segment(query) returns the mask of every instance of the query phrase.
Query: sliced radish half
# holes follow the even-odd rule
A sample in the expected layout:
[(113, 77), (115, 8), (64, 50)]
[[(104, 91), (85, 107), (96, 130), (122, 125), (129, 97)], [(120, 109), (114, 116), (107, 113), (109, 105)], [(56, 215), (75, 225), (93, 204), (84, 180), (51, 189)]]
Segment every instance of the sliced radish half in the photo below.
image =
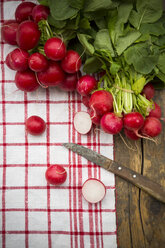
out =
[(104, 197), (106, 193), (106, 189), (104, 184), (99, 180), (94, 178), (89, 178), (91, 179), (86, 180), (83, 185), (82, 188), (82, 192), (83, 196), (88, 202), (93, 203), (97, 203), (101, 201)]
[(92, 126), (92, 122), (90, 116), (87, 112), (81, 111), (79, 113), (78, 111), (75, 115), (74, 120), (74, 127), (78, 133), (82, 134), (86, 134), (90, 131)]

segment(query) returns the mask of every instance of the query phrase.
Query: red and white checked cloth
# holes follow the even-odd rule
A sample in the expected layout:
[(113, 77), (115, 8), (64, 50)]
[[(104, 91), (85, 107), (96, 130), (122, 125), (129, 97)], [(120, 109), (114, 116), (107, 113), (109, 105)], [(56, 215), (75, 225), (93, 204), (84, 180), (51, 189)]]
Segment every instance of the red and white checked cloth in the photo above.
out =
[[(73, 129), (73, 117), (76, 112), (87, 109), (81, 104), (80, 97), (75, 93), (66, 93), (54, 88), (45, 90), (41, 88), (32, 93), (26, 93), (18, 91), (14, 83), (14, 78), (15, 72), (8, 69), (4, 62), (6, 56), (9, 51), (13, 50), (13, 47), (1, 42), (0, 101), (0, 247), (5, 248), (71, 248), (96, 248), (117, 248), (116, 223), (115, 192), (115, 179), (114, 175), (96, 166), (79, 156), (67, 150), (60, 145), (64, 142), (72, 142), (81, 144), (94, 150), (108, 157), (113, 159), (113, 137), (94, 129), (87, 136), (80, 135)], [(84, 181), (91, 177), (100, 178), (106, 186), (107, 190), (106, 196), (101, 203), (93, 205), (86, 202), (82, 196), (81, 187)], [(45, 172), (47, 167), (53, 164), (60, 164), (66, 168), (68, 175), (66, 182), (62, 185), (58, 187), (47, 185), (45, 178)], [(32, 115), (40, 115), (47, 123), (47, 130), (41, 137), (35, 137), (30, 135), (26, 135), (24, 125), (26, 118)], [(1, 24), (8, 19), (14, 19), (14, 13), (16, 7), (21, 1), (1, 1)]]

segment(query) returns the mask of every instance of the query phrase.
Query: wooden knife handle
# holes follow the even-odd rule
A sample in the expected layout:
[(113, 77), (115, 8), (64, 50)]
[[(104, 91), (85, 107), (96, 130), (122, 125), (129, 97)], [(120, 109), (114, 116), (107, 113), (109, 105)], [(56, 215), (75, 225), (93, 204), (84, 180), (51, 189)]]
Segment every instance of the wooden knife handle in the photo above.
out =
[(164, 203), (165, 203), (165, 189), (160, 185), (156, 183), (144, 176), (124, 166), (120, 165), (116, 162), (109, 159), (107, 159), (104, 168), (121, 177), (147, 192), (149, 194), (154, 197), (158, 200)]

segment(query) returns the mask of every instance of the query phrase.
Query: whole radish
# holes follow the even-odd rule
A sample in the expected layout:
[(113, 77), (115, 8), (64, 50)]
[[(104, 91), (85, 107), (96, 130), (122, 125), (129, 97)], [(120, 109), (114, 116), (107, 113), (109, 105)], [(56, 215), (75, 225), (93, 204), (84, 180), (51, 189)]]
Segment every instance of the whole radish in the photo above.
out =
[(24, 21), (18, 26), (16, 38), (18, 44), (20, 48), (24, 49), (25, 50), (29, 50), (33, 48), (38, 44), (40, 36), (40, 32), (38, 28), (38, 25), (32, 21)]
[(28, 52), (23, 50), (19, 48), (17, 48), (15, 49), (7, 55), (6, 59), (6, 63), (10, 69), (18, 71), (23, 71), (28, 69), (28, 62), (29, 54)]
[(47, 171), (46, 169), (45, 177), (48, 183), (54, 185), (58, 185), (63, 184), (66, 180), (67, 176), (67, 172), (66, 171), (62, 166), (58, 165), (53, 165), (49, 167), (48, 167)]
[(7, 20), (9, 21), (5, 21), (2, 26), (1, 29), (2, 40), (8, 44), (13, 45), (17, 45), (16, 39), (16, 35), (19, 24), (14, 20)]
[(39, 72), (37, 74), (38, 79), (40, 83), (46, 86), (55, 86), (61, 83), (65, 79), (65, 75), (63, 71), (57, 62), (53, 61), (49, 61), (49, 63), (48, 67), (45, 71)]
[(45, 21), (50, 13), (50, 9), (46, 6), (41, 5), (37, 5), (33, 8), (32, 12), (32, 16), (34, 21), (37, 23), (42, 20), (44, 19)]
[(88, 96), (82, 96), (82, 102), (88, 109), (89, 107), (89, 105), (90, 95), (86, 95)]
[(98, 90), (100, 91), (95, 91), (91, 96), (89, 103), (89, 107), (94, 111), (95, 111), (97, 115), (101, 115), (101, 116), (106, 113), (109, 112), (111, 112), (113, 109), (113, 98), (110, 92), (109, 92), (105, 90)]
[(126, 114), (123, 119), (124, 127), (127, 129), (131, 130), (135, 132), (135, 134), (137, 134), (138, 130), (142, 127), (144, 123), (144, 119), (142, 115), (138, 112), (132, 112), (127, 114)]
[(16, 9), (15, 13), (15, 17), (16, 21), (20, 23), (26, 20), (31, 19), (32, 19), (32, 12), (33, 8), (37, 5), (31, 2), (22, 2), (21, 5), (20, 3)]
[(101, 117), (100, 115), (97, 115), (95, 111), (91, 110), (90, 112), (90, 116), (93, 124), (98, 125), (100, 125)]
[(138, 140), (139, 138), (140, 137), (136, 135), (134, 131), (124, 128), (124, 132), (127, 137), (132, 140)]
[(17, 72), (16, 71), (15, 80), (15, 81), (17, 88), (23, 91), (28, 92), (35, 91), (39, 86), (39, 85), (36, 79), (35, 73), (30, 70), (25, 70), (27, 71)]
[(26, 125), (26, 130), (29, 134), (34, 135), (40, 135), (44, 132), (46, 128), (46, 124), (44, 120), (41, 117), (37, 116), (36, 117), (35, 115), (30, 117), (26, 120), (25, 127)]
[(58, 83), (58, 87), (65, 91), (72, 91), (76, 90), (77, 83), (78, 79), (77, 73), (73, 73), (75, 74), (65, 74), (65, 78), (64, 81), (59, 84)]
[(122, 129), (123, 125), (123, 121), (122, 118), (121, 118), (117, 116), (112, 112), (108, 112), (110, 113), (107, 113), (102, 116), (100, 124), (102, 129), (106, 132), (113, 135), (119, 133)]
[(30, 56), (28, 61), (29, 67), (32, 70), (36, 72), (40, 72), (46, 70), (48, 67), (48, 61), (45, 56), (37, 52), (35, 53), (34, 53)]
[(147, 137), (155, 137), (159, 135), (161, 133), (162, 127), (160, 120), (154, 117), (147, 117), (144, 122), (144, 124), (142, 128), (140, 129), (140, 133), (143, 135)]
[(93, 76), (89, 75), (85, 75), (81, 77), (80, 77), (77, 83), (77, 91), (80, 95), (85, 96), (89, 95), (91, 92), (92, 91), (96, 88), (97, 84), (97, 82), (96, 80)]
[(44, 46), (44, 50), (47, 57), (52, 60), (56, 61), (60, 61), (61, 60), (65, 57), (66, 51), (66, 47), (63, 41), (59, 38), (54, 37), (49, 39), (48, 39), (45, 44)]
[(159, 105), (155, 102), (154, 103), (154, 109), (151, 110), (149, 114), (149, 117), (155, 117), (159, 119), (161, 118), (161, 109)]
[(140, 94), (145, 95), (145, 97), (149, 100), (153, 98), (155, 93), (155, 90), (152, 84), (151, 83), (147, 83), (144, 87), (142, 93)]
[(72, 50), (68, 50), (64, 58), (61, 63), (62, 68), (65, 72), (70, 73), (74, 73), (80, 70), (81, 64), (81, 59), (79, 55), (76, 51)]

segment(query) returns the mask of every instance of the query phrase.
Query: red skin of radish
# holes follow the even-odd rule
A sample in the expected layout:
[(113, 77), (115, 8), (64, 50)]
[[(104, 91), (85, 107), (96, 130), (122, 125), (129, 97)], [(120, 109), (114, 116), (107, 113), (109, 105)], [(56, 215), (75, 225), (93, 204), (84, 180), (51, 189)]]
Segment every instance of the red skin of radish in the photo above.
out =
[(85, 96), (89, 95), (91, 92), (92, 91), (96, 88), (97, 84), (97, 83), (96, 79), (92, 76), (88, 75), (83, 75), (85, 76), (80, 77), (77, 83), (77, 91), (80, 95)]
[(154, 117), (160, 119), (161, 117), (161, 109), (159, 105), (155, 102), (154, 101), (154, 106), (155, 108), (150, 111), (149, 116), (150, 117)]
[(102, 116), (100, 116), (93, 112), (95, 111), (91, 110), (90, 112), (90, 116), (93, 124), (98, 125), (100, 125), (101, 117)]
[(35, 53), (34, 53), (30, 56), (28, 61), (29, 67), (32, 70), (36, 72), (40, 72), (46, 70), (48, 67), (48, 61), (45, 56), (37, 52)]
[(72, 50), (71, 50), (67, 51), (67, 52), (64, 58), (61, 63), (62, 68), (65, 72), (70, 73), (74, 73), (80, 70), (81, 64), (81, 59), (79, 55), (76, 51)]
[(67, 172), (66, 171), (62, 166), (58, 165), (53, 165), (49, 167), (48, 167), (47, 171), (46, 169), (45, 177), (48, 183), (54, 185), (59, 185), (63, 184), (66, 180), (67, 176)]
[(155, 93), (155, 90), (152, 84), (151, 83), (147, 83), (144, 87), (142, 93), (140, 94), (145, 95), (145, 97), (149, 100), (153, 98)]
[(34, 21), (37, 23), (42, 20), (44, 19), (45, 21), (50, 13), (50, 9), (46, 6), (41, 5), (37, 5), (33, 8), (32, 12), (32, 16)]
[(82, 98), (82, 102), (88, 109), (89, 107), (89, 105), (90, 95), (86, 96), (83, 96)]
[(113, 99), (112, 94), (105, 90), (100, 90), (95, 92), (91, 95), (91, 97), (89, 103), (89, 107), (95, 111), (97, 115), (101, 115), (101, 116), (106, 113), (109, 112), (111, 112), (113, 109)]
[(127, 137), (132, 140), (138, 140), (139, 138), (135, 133), (134, 131), (124, 128), (124, 132)]
[(37, 5), (31, 2), (24, 2), (19, 5), (18, 6), (16, 9), (15, 13), (15, 17), (16, 21), (20, 23), (26, 20), (31, 19), (32, 19), (32, 12), (33, 8)]
[(159, 135), (161, 133), (162, 127), (160, 120), (154, 117), (147, 117), (144, 122), (144, 124), (142, 128), (140, 129), (140, 133), (145, 136), (150, 137), (155, 137)]
[(45, 44), (44, 49), (46, 56), (50, 59), (55, 61), (59, 61), (63, 59), (65, 57), (66, 53), (66, 47), (63, 41), (59, 38), (54, 37), (49, 39), (48, 39)]
[(46, 124), (44, 120), (41, 117), (37, 116), (32, 116), (27, 119), (25, 124), (27, 132), (32, 135), (40, 135), (44, 132), (46, 128)]
[(119, 133), (122, 129), (123, 125), (123, 121), (122, 118), (119, 117), (114, 114), (115, 113), (109, 112), (111, 113), (107, 113), (102, 116), (100, 124), (101, 124), (101, 128), (106, 132), (113, 135)]
[(23, 50), (19, 48), (17, 48), (15, 49), (7, 55), (6, 59), (6, 63), (9, 67), (10, 69), (18, 71), (24, 71), (28, 69), (28, 62), (29, 54), (28, 52)]
[(142, 115), (138, 112), (132, 112), (130, 113), (125, 115), (123, 119), (124, 127), (130, 130), (136, 131), (135, 132), (135, 133), (142, 127), (144, 123), (144, 119)]
[(17, 88), (23, 91), (27, 92), (31, 92), (36, 90), (39, 86), (39, 85), (36, 78), (35, 73), (30, 70), (25, 70), (27, 71), (20, 72), (16, 72), (15, 79), (15, 81)]
[(8, 20), (7, 22), (6, 20), (2, 26), (1, 30), (2, 40), (3, 40), (8, 44), (13, 45), (17, 45), (16, 39), (16, 35), (19, 24), (20, 23), (18, 23), (14, 20)]
[(38, 26), (35, 22), (31, 21), (23, 21), (18, 27), (16, 38), (18, 44), (20, 48), (24, 49), (25, 50), (29, 50), (35, 47), (38, 43), (40, 36), (40, 32), (38, 28)]
[(49, 65), (47, 69), (46, 70), (42, 72), (38, 72), (37, 75), (38, 79), (40, 83), (46, 86), (55, 86), (59, 84), (64, 81), (65, 77), (65, 75), (63, 71), (57, 62), (53, 61), (49, 61)]
[(78, 79), (77, 73), (73, 73), (75, 74), (66, 74), (65, 77), (64, 81), (58, 85), (58, 87), (65, 91), (72, 91), (76, 90), (77, 83)]

